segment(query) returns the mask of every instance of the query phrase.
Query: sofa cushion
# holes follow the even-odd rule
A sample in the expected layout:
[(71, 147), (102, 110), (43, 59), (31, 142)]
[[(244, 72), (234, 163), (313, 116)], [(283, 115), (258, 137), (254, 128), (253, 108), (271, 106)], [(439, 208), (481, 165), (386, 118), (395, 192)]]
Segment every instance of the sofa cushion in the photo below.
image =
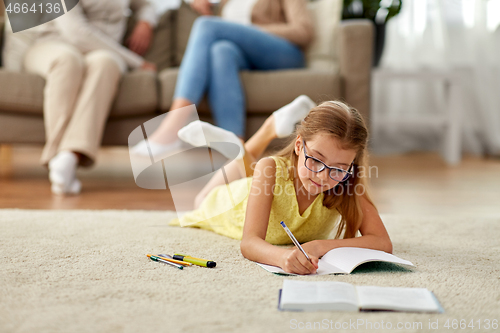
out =
[(173, 68), (169, 68), (159, 72), (158, 75), (159, 91), (158, 96), (159, 94), (159, 110), (163, 112), (168, 111), (171, 105), (173, 100), (173, 96), (175, 89), (176, 81), (179, 68), (175, 67)]
[(128, 138), (132, 131), (139, 126), (153, 118), (159, 115), (154, 113), (152, 114), (144, 114), (136, 117), (114, 118), (116, 117), (109, 118), (106, 124), (102, 140), (102, 145), (128, 145)]
[[(43, 92), (45, 84), (45, 80), (39, 75), (23, 72), (17, 72), (0, 70), (0, 111), (15, 112), (30, 114), (43, 114)], [(157, 108), (158, 97), (157, 94), (157, 83), (155, 74), (148, 71), (136, 71), (125, 74), (121, 81), (119, 89), (112, 108), (111, 115), (115, 117), (122, 116), (136, 115), (154, 113)]]
[(315, 37), (313, 41), (306, 51), (307, 68), (338, 71), (339, 65), (337, 48), (339, 35), (341, 17), (342, 17), (343, 0), (318, 0), (308, 2), (308, 9), (312, 17), (315, 31)]
[(125, 74), (121, 80), (118, 92), (111, 110), (110, 117), (137, 115), (153, 113), (157, 110), (158, 101), (156, 73), (149, 71), (138, 70)]
[[(292, 70), (268, 71), (245, 71), (241, 72), (241, 76), (247, 100), (247, 112), (250, 114), (266, 114), (275, 110), (290, 102), (299, 95), (305, 94), (317, 102), (341, 97), (340, 84), (340, 76), (334, 72), (305, 69), (290, 69)], [(168, 111), (172, 103), (178, 71), (178, 68), (171, 68), (160, 72), (158, 76), (160, 88), (160, 110), (164, 112)], [(202, 113), (208, 111), (203, 102), (198, 109)]]
[(43, 144), (45, 140), (44, 118), (38, 115), (13, 113), (6, 113), (0, 112), (0, 143), (4, 143), (8, 144), (12, 143)]
[[(0, 112), (0, 143), (12, 143), (45, 144), (45, 132), (43, 116), (38, 115), (22, 114), (6, 113)], [(111, 118), (107, 121), (102, 141), (102, 145), (127, 145), (129, 136), (133, 129), (145, 122), (157, 116), (157, 114), (146, 114), (135, 117), (117, 118)]]
[(43, 89), (46, 81), (41, 77), (35, 74), (21, 72), (17, 72), (4, 70), (0, 70), (0, 110), (4, 111), (26, 113), (37, 113), (42, 114), (43, 110)]
[[(174, 19), (176, 11), (169, 10), (162, 14), (154, 31), (153, 39), (149, 48), (144, 57), (145, 60), (155, 63), (159, 71), (172, 66), (174, 59), (174, 51), (173, 47), (174, 43), (174, 33), (175, 29), (173, 29)], [(137, 22), (135, 15), (129, 19), (124, 40), (126, 42)]]
[(175, 51), (174, 62), (174, 66), (180, 66), (187, 44), (193, 23), (199, 15), (198, 13), (191, 9), (189, 5), (183, 1), (181, 1), (181, 5), (177, 11), (177, 14), (174, 20), (175, 32), (174, 39)]
[(264, 113), (276, 110), (284, 105), (289, 103), (299, 95), (304, 94), (317, 102), (339, 98), (341, 97), (340, 84), (340, 77), (334, 72), (310, 70), (311, 69), (289, 69), (291, 70), (269, 71), (246, 71), (241, 74), (247, 102), (247, 108), (250, 113)]

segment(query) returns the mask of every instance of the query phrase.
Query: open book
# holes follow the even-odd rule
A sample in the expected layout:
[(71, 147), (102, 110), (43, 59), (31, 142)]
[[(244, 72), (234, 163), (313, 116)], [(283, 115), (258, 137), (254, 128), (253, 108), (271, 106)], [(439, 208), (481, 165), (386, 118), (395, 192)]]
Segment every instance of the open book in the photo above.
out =
[[(348, 247), (344, 247), (334, 249), (326, 253), (319, 261), (316, 275), (337, 274), (349, 274), (358, 266), (366, 262), (377, 261), (388, 262), (411, 266), (415, 266), (411, 262), (404, 260), (386, 252), (375, 250), (362, 248)], [(293, 275), (297, 275), (295, 274), (287, 273), (279, 267), (258, 263), (256, 263), (268, 271), (276, 274)]]
[(358, 311), (381, 310), (415, 312), (435, 312), (440, 313), (444, 312), (439, 302), (431, 291), (425, 288), (407, 288), (364, 286), (355, 286), (349, 283), (329, 281), (302, 281), (290, 280), (284, 279), (283, 288), (280, 293), (279, 310), (306, 311), (330, 310), (339, 311)]

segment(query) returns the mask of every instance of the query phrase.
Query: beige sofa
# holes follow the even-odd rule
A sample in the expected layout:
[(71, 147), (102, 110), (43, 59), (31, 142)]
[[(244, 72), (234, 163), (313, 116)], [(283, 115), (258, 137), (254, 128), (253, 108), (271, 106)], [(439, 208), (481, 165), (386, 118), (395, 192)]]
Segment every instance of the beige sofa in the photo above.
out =
[[(369, 114), (370, 96), (370, 76), (372, 57), (373, 26), (368, 20), (341, 21), (338, 43), (338, 52), (340, 69), (338, 73), (306, 69), (291, 70), (242, 72), (242, 78), (247, 100), (247, 137), (254, 133), (263, 121), (271, 112), (288, 103), (301, 94), (306, 94), (316, 101), (335, 99), (342, 99), (354, 106), (368, 119)], [(154, 43), (146, 58), (156, 62), (159, 68), (158, 74), (142, 71), (130, 72), (123, 77), (107, 123), (103, 139), (103, 145), (126, 145), (131, 131), (142, 123), (160, 114), (168, 111), (171, 104), (179, 65), (188, 38), (191, 25), (196, 16), (188, 7), (184, 6), (179, 10), (169, 11), (163, 15), (155, 32)], [(43, 120), (43, 92), (45, 80), (39, 76), (20, 72), (10, 72), (0, 67), (0, 144), (30, 143), (43, 144), (45, 140)], [(209, 108), (204, 100), (198, 109), (201, 119), (211, 121)]]

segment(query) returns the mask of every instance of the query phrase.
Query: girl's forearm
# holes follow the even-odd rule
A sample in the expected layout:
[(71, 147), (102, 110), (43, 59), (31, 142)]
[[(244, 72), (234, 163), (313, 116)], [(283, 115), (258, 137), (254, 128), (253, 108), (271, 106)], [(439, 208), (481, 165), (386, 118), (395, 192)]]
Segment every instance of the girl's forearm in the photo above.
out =
[(359, 237), (344, 239), (335, 239), (321, 240), (323, 249), (322, 250), (323, 254), (335, 248), (344, 247), (353, 247), (366, 248), (383, 251), (388, 253), (392, 253), (392, 244), (390, 239), (377, 236), (373, 235), (367, 235)]
[(243, 256), (248, 259), (257, 262), (281, 267), (281, 259), (288, 250), (271, 244), (260, 238), (256, 236), (242, 240), (240, 247)]

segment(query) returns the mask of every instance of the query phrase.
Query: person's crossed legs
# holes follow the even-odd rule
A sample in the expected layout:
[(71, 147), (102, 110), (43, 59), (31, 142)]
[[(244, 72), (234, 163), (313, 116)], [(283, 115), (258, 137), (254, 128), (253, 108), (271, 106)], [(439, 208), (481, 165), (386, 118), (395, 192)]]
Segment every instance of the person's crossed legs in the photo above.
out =
[[(304, 66), (304, 57), (302, 51), (295, 45), (285, 39), (263, 31), (255, 27), (243, 25), (213, 17), (200, 17), (194, 23), (184, 57), (180, 68), (175, 90), (174, 99), (170, 110), (175, 110), (193, 104), (199, 103), (204, 93), (208, 92), (210, 105), (217, 124), (233, 132), (240, 138), (244, 138), (245, 116), (245, 105), (244, 94), (238, 72), (243, 69), (252, 69), (267, 70), (289, 68), (298, 68)], [(150, 146), (160, 154), (178, 149), (177, 133), (180, 128), (185, 125), (189, 117), (187, 113), (168, 114), (158, 128), (148, 139)], [(145, 142), (141, 142), (132, 148), (132, 152), (140, 155), (149, 156)]]

